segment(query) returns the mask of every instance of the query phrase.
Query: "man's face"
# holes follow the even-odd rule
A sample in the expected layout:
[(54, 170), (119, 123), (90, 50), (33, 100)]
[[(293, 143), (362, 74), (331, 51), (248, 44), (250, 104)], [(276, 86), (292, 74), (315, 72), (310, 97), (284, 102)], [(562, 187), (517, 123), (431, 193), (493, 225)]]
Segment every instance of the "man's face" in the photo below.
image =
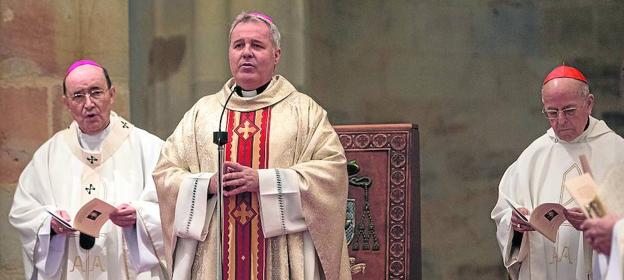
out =
[(114, 102), (115, 90), (114, 86), (108, 89), (103, 69), (92, 65), (82, 65), (73, 70), (65, 79), (66, 93), (63, 97), (64, 104), (69, 110), (73, 118), (77, 123), (83, 133), (90, 134), (95, 134), (106, 128), (110, 121), (110, 115)]
[(229, 62), (232, 75), (238, 85), (247, 90), (254, 90), (270, 81), (273, 75), (275, 68), (279, 61), (281, 50), (274, 47), (272, 42), (270, 28), (264, 23), (251, 21), (237, 24), (232, 31), (229, 49)]
[[(550, 81), (543, 86), (542, 93), (542, 98), (544, 106), (544, 110), (558, 110), (557, 117), (553, 119), (549, 119), (550, 124), (557, 136), (561, 139), (569, 142), (575, 139), (583, 133), (593, 106), (593, 95), (590, 94), (584, 98), (581, 94), (584, 83), (575, 79), (563, 78), (558, 78)], [(573, 115), (568, 116), (561, 110), (567, 110), (568, 113), (573, 111)], [(571, 109), (576, 107), (576, 111)]]

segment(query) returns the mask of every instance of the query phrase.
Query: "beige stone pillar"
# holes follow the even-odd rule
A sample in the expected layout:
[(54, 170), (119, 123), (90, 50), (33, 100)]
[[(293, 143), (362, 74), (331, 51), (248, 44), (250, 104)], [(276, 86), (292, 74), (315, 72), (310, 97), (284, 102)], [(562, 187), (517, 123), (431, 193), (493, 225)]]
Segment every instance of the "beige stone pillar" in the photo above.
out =
[(208, 93), (212, 93), (220, 89), (225, 81), (225, 77), (231, 76), (228, 61), (228, 47), (229, 37), (228, 32), (231, 19), (228, 12), (229, 6), (229, 1), (195, 1), (194, 28), (192, 37), (193, 39), (193, 61), (194, 83), (197, 87), (193, 93), (197, 100)]

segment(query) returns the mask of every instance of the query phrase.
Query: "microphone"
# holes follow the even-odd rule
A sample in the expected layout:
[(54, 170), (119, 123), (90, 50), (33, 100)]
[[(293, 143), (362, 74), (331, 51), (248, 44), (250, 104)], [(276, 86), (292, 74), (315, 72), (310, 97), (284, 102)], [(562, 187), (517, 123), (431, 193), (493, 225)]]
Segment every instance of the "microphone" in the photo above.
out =
[(213, 131), (213, 143), (217, 144), (218, 158), (218, 167), (217, 174), (218, 178), (217, 201), (217, 214), (219, 221), (217, 227), (218, 236), (217, 245), (218, 243), (217, 254), (217, 272), (216, 279), (220, 280), (223, 279), (223, 251), (222, 253), (223, 245), (223, 231), (222, 229), (224, 221), (223, 198), (223, 187), (222, 182), (223, 174), (224, 150), (224, 146), (228, 140), (228, 132), (221, 129), (223, 116), (229, 101), (235, 92), (240, 92), (241, 91), (240, 87), (236, 86), (231, 91), (231, 93), (225, 101), (220, 117), (218, 131)]
[(226, 109), (226, 107), (230, 99), (234, 93), (241, 91), (241, 89), (239, 86), (235, 86), (232, 90), (230, 94), (224, 103), (222, 111), (220, 115), (218, 131), (213, 132), (213, 143), (219, 146), (222, 146), (226, 144), (228, 139), (228, 132), (221, 129), (223, 116)]

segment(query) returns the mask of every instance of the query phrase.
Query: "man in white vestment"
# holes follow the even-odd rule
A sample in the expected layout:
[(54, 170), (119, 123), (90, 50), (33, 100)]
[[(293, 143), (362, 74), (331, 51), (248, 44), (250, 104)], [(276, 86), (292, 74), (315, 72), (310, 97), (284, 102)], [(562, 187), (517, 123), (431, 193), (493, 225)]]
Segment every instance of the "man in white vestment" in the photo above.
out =
[[(499, 186), (499, 199), (491, 214), (497, 226), (497, 237), (502, 254), (504, 264), (512, 279), (592, 279), (592, 249), (583, 239), (580, 227), (585, 218), (580, 209), (563, 184), (566, 180), (581, 175), (583, 171), (579, 159), (580, 154), (587, 156), (594, 179), (599, 183), (611, 166), (624, 161), (624, 140), (609, 128), (605, 123), (590, 116), (594, 102), (594, 97), (590, 92), (587, 80), (580, 71), (572, 67), (558, 66), (544, 80), (541, 93), (544, 115), (549, 121), (551, 128), (542, 136), (534, 141), (505, 172)], [(533, 229), (531, 225), (522, 221), (512, 210), (505, 199), (509, 200), (517, 206), (522, 213), (528, 214), (536, 207), (544, 203), (559, 203), (566, 208), (565, 216), (567, 220), (560, 227), (554, 243)]]
[[(80, 60), (70, 66), (63, 81), (63, 101), (74, 120), (68, 128), (57, 133), (37, 150), (20, 177), (9, 216), (10, 222), (19, 232), (23, 246), (24, 267), (27, 279), (162, 279), (165, 275), (162, 235), (157, 197), (151, 172), (156, 164), (163, 141), (151, 134), (134, 126), (112, 111), (115, 95), (115, 88), (112, 84), (105, 68), (90, 60)], [(116, 207), (100, 231), (98, 236), (93, 237), (73, 230), (52, 218), (48, 211), (56, 213), (70, 223), (82, 206), (94, 198), (98, 198)]]
[[(279, 31), (271, 18), (264, 14), (244, 12), (236, 17), (230, 29), (229, 62), (233, 78), (227, 81), (219, 92), (203, 97), (185, 115), (172, 135), (167, 139), (154, 174), (160, 204), (168, 267), (174, 279), (216, 279), (217, 271), (222, 269), (224, 279), (351, 279), (344, 231), (347, 189), (346, 160), (342, 146), (323, 109), (309, 97), (299, 92), (282, 76), (274, 74), (281, 55)], [(229, 96), (223, 120), (223, 127), (229, 134), (224, 157), (224, 206), (222, 267), (218, 267), (218, 245), (217, 190), (218, 147), (212, 143), (213, 132), (219, 130), (220, 115)]]
[(581, 226), (585, 239), (599, 254), (595, 255), (594, 262), (594, 273), (595, 279), (606, 279), (611, 280), (620, 279), (624, 279), (624, 202), (624, 190), (623, 186), (624, 178), (624, 164), (612, 168), (606, 175), (598, 190), (598, 196), (605, 207), (607, 212), (605, 216), (598, 218), (590, 218), (584, 221)]
[[(624, 219), (619, 215), (614, 213), (610, 213), (603, 217), (588, 219), (582, 223), (581, 228), (583, 230), (585, 239), (599, 254), (594, 257), (594, 279), (604, 279), (613, 280), (624, 279), (623, 270), (624, 262)], [(620, 180), (618, 185), (623, 184)]]

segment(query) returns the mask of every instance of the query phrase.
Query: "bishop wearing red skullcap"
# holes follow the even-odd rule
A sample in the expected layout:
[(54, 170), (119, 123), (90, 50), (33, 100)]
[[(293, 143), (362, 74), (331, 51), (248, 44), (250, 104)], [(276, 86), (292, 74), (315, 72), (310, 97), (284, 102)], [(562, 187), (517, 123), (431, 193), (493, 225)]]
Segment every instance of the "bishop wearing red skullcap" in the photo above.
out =
[[(543, 119), (549, 123), (550, 128), (526, 148), (514, 163), (506, 170), (499, 184), (499, 198), (490, 216), (497, 225), (496, 234), (504, 265), (512, 279), (595, 279), (592, 270), (592, 246), (597, 240), (583, 240), (582, 224), (587, 218), (564, 186), (564, 182), (583, 173), (579, 156), (585, 155), (594, 180), (600, 184), (611, 166), (624, 162), (624, 139), (608, 127), (606, 123), (591, 116), (594, 103), (594, 96), (590, 91), (589, 82), (584, 74), (576, 68), (563, 65), (555, 68), (547, 74), (542, 83), (541, 95)], [(536, 225), (539, 219), (556, 230), (554, 235), (548, 235), (544, 228)], [(553, 203), (549, 210), (539, 216), (536, 208), (547, 203)], [(512, 211), (512, 204), (519, 212)], [(527, 222), (521, 216), (530, 217)]]
[(39, 148), (20, 176), (9, 216), (10, 222), (19, 233), (23, 247), (25, 279), (165, 279), (162, 233), (157, 195), (151, 175), (158, 158), (163, 141), (157, 137), (133, 125), (112, 110), (116, 94), (116, 90), (105, 68), (93, 60), (78, 60), (68, 68), (62, 81), (62, 101), (73, 120), (69, 127), (58, 132)]
[(561, 78), (565, 78), (574, 79), (582, 82), (586, 84), (588, 84), (588, 82), (584, 75), (577, 69), (573, 67), (562, 65), (563, 66), (559, 66), (554, 69), (548, 74), (544, 80), (543, 84), (545, 84), (550, 81), (554, 79)]

